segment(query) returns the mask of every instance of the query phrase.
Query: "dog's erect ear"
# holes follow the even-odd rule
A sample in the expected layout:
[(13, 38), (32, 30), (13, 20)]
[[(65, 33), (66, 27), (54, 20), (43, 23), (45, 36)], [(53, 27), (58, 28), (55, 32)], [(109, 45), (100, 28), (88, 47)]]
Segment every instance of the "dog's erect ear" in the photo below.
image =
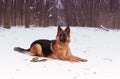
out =
[(58, 27), (58, 31), (61, 31), (62, 29), (59, 25)]
[(68, 25), (65, 30), (69, 35), (70, 32), (70, 27)]

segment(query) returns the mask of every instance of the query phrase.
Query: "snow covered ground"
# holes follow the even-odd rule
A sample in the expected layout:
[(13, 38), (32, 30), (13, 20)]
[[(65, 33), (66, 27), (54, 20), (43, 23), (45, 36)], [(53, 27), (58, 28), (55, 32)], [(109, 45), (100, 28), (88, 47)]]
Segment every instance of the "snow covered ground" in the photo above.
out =
[[(70, 45), (72, 53), (77, 56), (88, 59), (88, 62), (80, 62), (74, 63), (65, 61), (49, 59), (45, 62), (39, 62), (35, 63), (29, 61), (34, 57), (26, 55), (18, 53), (14, 51), (13, 50), (14, 47), (19, 46), (25, 48), (29, 48), (30, 45), (34, 40), (46, 38), (44, 39), (54, 39), (56, 35), (57, 29), (56, 27), (50, 27), (42, 28), (44, 27), (36, 28), (33, 27), (25, 29), (24, 27), (20, 28), (21, 27), (11, 27), (13, 28), (9, 29), (0, 28), (0, 79), (120, 79), (120, 30), (111, 30), (107, 31), (100, 29), (95, 28), (71, 27), (71, 41)], [(38, 59), (42, 59), (44, 58), (40, 58)]]

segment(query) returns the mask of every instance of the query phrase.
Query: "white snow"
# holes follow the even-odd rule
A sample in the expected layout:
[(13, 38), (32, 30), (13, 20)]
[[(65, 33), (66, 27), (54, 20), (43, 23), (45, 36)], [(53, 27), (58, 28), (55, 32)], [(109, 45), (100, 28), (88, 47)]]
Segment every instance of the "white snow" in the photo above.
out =
[(52, 17), (52, 14), (49, 14), (49, 17)]
[[(120, 61), (119, 63), (120, 57), (120, 30), (111, 30), (107, 31), (100, 29), (95, 28), (77, 27), (71, 27), (71, 41), (70, 45), (72, 53), (73, 54), (80, 57), (88, 59), (88, 62), (81, 62), (73, 63), (65, 61), (49, 59), (45, 62), (40, 62), (34, 63), (29, 61), (34, 57), (26, 55), (13, 51), (13, 47), (19, 46), (25, 48), (29, 48), (30, 44), (35, 40), (40, 39), (54, 39), (56, 35), (57, 29), (56, 27), (50, 27), (42, 28), (44, 27), (37, 28), (33, 27), (29, 28), (19, 27), (13, 27), (10, 29), (5, 29), (1, 27), (0, 28), (0, 79), (120, 79)], [(43, 58), (38, 58), (41, 59)]]
[(61, 0), (55, 0), (57, 10), (58, 9), (64, 9), (63, 5)]
[(30, 5), (30, 9), (33, 10), (35, 8), (31, 6)]

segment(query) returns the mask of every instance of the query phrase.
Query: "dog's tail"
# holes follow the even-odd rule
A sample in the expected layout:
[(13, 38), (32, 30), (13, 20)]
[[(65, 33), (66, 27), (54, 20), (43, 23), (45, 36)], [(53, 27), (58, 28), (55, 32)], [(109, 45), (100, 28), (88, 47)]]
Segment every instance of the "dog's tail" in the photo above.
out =
[(19, 47), (15, 47), (14, 50), (21, 53), (26, 54), (31, 50), (29, 49), (24, 49)]

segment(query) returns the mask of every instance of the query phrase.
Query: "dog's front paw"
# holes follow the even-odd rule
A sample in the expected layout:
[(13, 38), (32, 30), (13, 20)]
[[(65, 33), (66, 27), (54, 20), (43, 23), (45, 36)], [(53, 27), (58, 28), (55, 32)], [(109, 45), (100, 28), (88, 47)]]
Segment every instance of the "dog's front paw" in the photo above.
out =
[(82, 59), (79, 61), (83, 62), (87, 62), (89, 60), (85, 59)]

